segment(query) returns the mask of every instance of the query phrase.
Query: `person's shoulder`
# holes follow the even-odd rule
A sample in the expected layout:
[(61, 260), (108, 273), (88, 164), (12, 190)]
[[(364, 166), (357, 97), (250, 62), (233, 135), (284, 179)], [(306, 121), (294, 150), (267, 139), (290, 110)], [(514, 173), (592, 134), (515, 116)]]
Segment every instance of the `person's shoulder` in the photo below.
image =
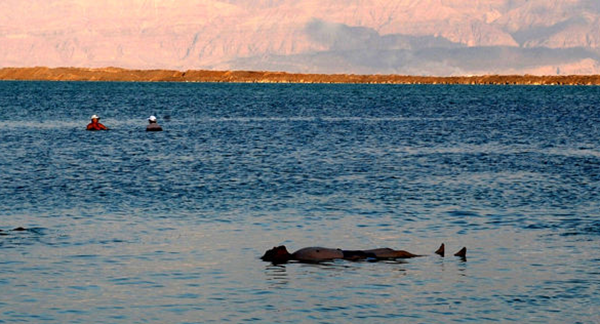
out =
[(156, 124), (151, 124), (153, 125), (148, 125), (146, 129), (146, 131), (161, 131), (163, 130), (162, 127)]
[(90, 123), (86, 126), (86, 130), (94, 131), (103, 130), (109, 130), (109, 128), (102, 124), (96, 123), (98, 124)]

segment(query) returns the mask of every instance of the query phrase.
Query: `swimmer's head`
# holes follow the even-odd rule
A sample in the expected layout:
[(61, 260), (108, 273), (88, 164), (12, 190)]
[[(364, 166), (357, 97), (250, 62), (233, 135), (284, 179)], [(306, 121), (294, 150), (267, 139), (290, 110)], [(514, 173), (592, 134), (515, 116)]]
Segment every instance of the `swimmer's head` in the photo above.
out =
[(289, 261), (291, 258), (291, 254), (287, 251), (286, 247), (282, 245), (283, 246), (274, 247), (271, 249), (266, 251), (264, 255), (260, 258), (264, 261), (269, 261), (275, 263), (283, 263)]

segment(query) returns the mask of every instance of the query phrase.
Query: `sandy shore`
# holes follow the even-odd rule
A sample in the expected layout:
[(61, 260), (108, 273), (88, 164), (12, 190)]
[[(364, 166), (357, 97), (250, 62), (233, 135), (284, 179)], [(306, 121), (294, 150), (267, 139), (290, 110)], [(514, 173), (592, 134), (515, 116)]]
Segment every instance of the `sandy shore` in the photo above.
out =
[(449, 77), (406, 76), (404, 75), (364, 75), (342, 74), (299, 74), (282, 72), (189, 70), (184, 72), (173, 70), (132, 70), (117, 68), (58, 68), (35, 67), (31, 68), (0, 68), (0, 80), (32, 80), (55, 81), (106, 81), (171, 82), (234, 82), (257, 83), (352, 83), (375, 84), (487, 84), (510, 85), (600, 85), (600, 75), (541, 76), (525, 75), (492, 75)]

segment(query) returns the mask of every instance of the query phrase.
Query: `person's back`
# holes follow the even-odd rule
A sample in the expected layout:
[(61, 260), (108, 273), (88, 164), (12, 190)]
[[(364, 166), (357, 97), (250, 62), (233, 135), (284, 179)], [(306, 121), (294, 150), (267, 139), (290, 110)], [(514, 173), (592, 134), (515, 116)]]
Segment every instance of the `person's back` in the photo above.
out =
[(146, 131), (161, 131), (163, 130), (162, 127), (157, 124), (157, 120), (155, 116), (151, 116), (148, 118), (149, 124), (146, 129)]
[(86, 130), (90, 131), (107, 130), (109, 129), (104, 125), (99, 122), (99, 118), (100, 119), (97, 115), (93, 115), (91, 118), (91, 122), (87, 125)]

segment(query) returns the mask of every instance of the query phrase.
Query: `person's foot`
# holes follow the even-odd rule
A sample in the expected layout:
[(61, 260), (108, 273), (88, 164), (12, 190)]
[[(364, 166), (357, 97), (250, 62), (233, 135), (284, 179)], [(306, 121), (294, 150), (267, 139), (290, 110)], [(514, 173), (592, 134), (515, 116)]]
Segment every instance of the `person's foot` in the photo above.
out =
[(445, 246), (443, 242), (440, 247), (434, 252), (442, 257), (446, 256), (445, 255)]
[(454, 256), (455, 256), (463, 258), (467, 258), (466, 257), (467, 250), (466, 247), (464, 247), (459, 251), (454, 254)]

